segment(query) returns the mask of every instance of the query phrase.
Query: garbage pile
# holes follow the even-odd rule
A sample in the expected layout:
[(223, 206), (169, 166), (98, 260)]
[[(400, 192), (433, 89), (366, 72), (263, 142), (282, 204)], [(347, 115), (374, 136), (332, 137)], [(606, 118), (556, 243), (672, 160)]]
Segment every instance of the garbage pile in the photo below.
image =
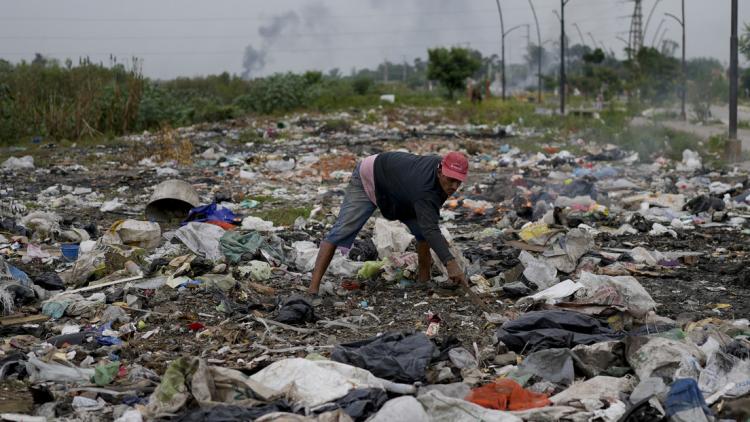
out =
[[(521, 150), (526, 135), (513, 129), (430, 123), (406, 124), (418, 112), (405, 109), (399, 121), (372, 122), (370, 114), (332, 116), (350, 124), (336, 131), (324, 118), (298, 115), (281, 122), (256, 121), (253, 142), (244, 141), (235, 127), (194, 127), (179, 130), (195, 147), (188, 163), (138, 156), (154, 142), (154, 134), (125, 138), (115, 146), (47, 150), (49, 157), (13, 156), (2, 164), (0, 202), (0, 419), (15, 421), (73, 420), (134, 422), (143, 420), (374, 421), (551, 421), (746, 420), (750, 414), (750, 321), (747, 259), (750, 210), (750, 184), (747, 171), (708, 169), (699, 155), (686, 149), (680, 162), (637, 155), (614, 146), (601, 146), (578, 140), (545, 146), (540, 151)], [(415, 241), (403, 225), (374, 217), (350, 250), (337, 252), (318, 298), (305, 295), (319, 242), (334, 222), (350, 174), (357, 160), (376, 152), (399, 149), (425, 154), (465, 148), (462, 138), (474, 141), (469, 182), (444, 205), (441, 226), (470, 281), (471, 296), (450, 283), (436, 258), (429, 286), (417, 283)]]

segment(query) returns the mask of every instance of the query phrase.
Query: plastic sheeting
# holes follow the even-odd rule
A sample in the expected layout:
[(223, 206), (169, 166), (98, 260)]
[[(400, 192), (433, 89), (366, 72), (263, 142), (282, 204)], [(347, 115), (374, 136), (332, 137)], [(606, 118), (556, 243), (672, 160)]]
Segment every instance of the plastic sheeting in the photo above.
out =
[(700, 371), (701, 362), (706, 360), (702, 351), (690, 342), (673, 340), (661, 337), (629, 337), (626, 342), (626, 359), (640, 379), (644, 379), (654, 376), (665, 377), (669, 379), (679, 376), (693, 376), (697, 378)]
[(426, 368), (430, 362), (435, 347), (423, 332), (411, 334), (394, 332), (352, 343), (339, 345), (335, 347), (331, 355), (332, 360), (345, 363), (368, 370), (378, 377), (394, 381), (411, 383), (424, 380)]
[(623, 334), (615, 332), (606, 324), (592, 317), (575, 312), (556, 310), (547, 310), (525, 313), (515, 320), (506, 322), (498, 329), (497, 334), (498, 339), (507, 345), (509, 349), (518, 352), (524, 351), (529, 352), (551, 348), (571, 348), (576, 345), (583, 344), (591, 344), (620, 338)]
[(403, 396), (391, 400), (385, 403), (378, 413), (373, 416), (368, 422), (391, 422), (400, 420), (414, 422), (430, 422), (430, 418), (418, 400), (411, 396)]
[(706, 403), (700, 390), (694, 379), (678, 379), (672, 385), (664, 403), (669, 420), (673, 422), (707, 422), (713, 420), (712, 414)]
[(336, 400), (344, 396), (351, 390), (357, 388), (381, 388), (401, 394), (410, 394), (415, 392), (415, 388), (411, 385), (397, 384), (377, 377), (367, 370), (336, 362), (328, 361), (314, 361), (298, 358), (293, 358), (275, 362), (250, 377), (253, 380), (269, 388), (281, 391), (293, 403), (311, 408)]
[(565, 405), (569, 403), (573, 403), (588, 399), (613, 401), (619, 399), (621, 393), (627, 393), (633, 390), (635, 382), (632, 377), (624, 377), (620, 378), (605, 376), (598, 376), (580, 383), (575, 383), (560, 393), (550, 398), (550, 401), (556, 405)]
[[(570, 349), (546, 349), (529, 354), (519, 366), (520, 371), (534, 375), (544, 380), (557, 384), (570, 385), (574, 379), (575, 374), (573, 359)], [(519, 409), (510, 409), (514, 411)]]
[(259, 255), (264, 257), (268, 261), (277, 265), (283, 262), (283, 252), (279, 246), (273, 246), (268, 242), (264, 236), (257, 232), (243, 233), (232, 231), (226, 231), (219, 240), (221, 253), (226, 257), (229, 263), (236, 264), (243, 260), (250, 260)]
[(522, 419), (508, 412), (490, 409), (485, 408), (476, 404), (464, 400), (447, 397), (436, 391), (431, 391), (418, 397), (419, 402), (422, 404), (428, 416), (430, 421), (437, 422), (473, 421), (494, 422), (521, 422)]
[(195, 254), (217, 262), (223, 258), (220, 248), (220, 239), (225, 234), (225, 230), (213, 224), (192, 222), (181, 227), (175, 231), (175, 237), (177, 238)]
[(88, 383), (95, 372), (95, 368), (80, 368), (73, 366), (68, 366), (56, 363), (49, 363), (41, 361), (34, 353), (29, 353), (26, 365), (26, 370), (29, 375), (29, 381), (33, 383), (48, 381), (61, 382)]
[(577, 291), (575, 297), (575, 303), (579, 305), (588, 305), (594, 313), (610, 307), (625, 311), (639, 319), (645, 317), (648, 312), (655, 309), (656, 303), (638, 281), (633, 276), (614, 276), (598, 275), (583, 271), (578, 282), (584, 287)]

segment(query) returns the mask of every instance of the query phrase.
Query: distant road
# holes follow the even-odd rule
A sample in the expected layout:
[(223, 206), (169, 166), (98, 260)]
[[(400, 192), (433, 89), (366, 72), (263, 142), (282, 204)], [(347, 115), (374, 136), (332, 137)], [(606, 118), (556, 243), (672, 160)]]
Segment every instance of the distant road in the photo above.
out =
[[(658, 123), (666, 127), (677, 130), (693, 133), (705, 139), (718, 134), (728, 134), (728, 126), (729, 112), (727, 106), (712, 106), (711, 109), (712, 116), (716, 119), (721, 120), (722, 124), (703, 125), (695, 124), (678, 120), (660, 120)], [(750, 129), (738, 129), (737, 137), (742, 141), (742, 149), (750, 151)], [(738, 109), (738, 120), (750, 122), (750, 107), (740, 106)], [(638, 126), (648, 126), (653, 122), (649, 119), (644, 117), (636, 117), (631, 121), (631, 125)], [(673, 109), (672, 111), (680, 112), (679, 110)]]

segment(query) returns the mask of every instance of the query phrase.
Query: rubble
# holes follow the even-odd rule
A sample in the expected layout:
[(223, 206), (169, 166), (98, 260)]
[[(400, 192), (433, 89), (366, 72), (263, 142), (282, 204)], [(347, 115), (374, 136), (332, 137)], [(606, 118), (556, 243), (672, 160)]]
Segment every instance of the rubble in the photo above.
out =
[[(97, 159), (78, 163), (64, 148), (46, 150), (50, 157), (9, 157), (0, 170), (4, 188), (0, 192), (0, 418), (11, 420), (357, 420), (629, 420), (709, 420), (743, 414), (750, 391), (750, 316), (748, 255), (750, 178), (741, 169), (711, 169), (706, 158), (686, 149), (680, 162), (639, 163), (637, 155), (614, 146), (598, 146), (576, 139), (529, 151), (522, 131), (498, 144), (495, 128), (434, 122), (416, 110), (396, 109), (388, 123), (373, 123), (352, 114), (333, 116), (349, 123), (346, 134), (325, 126), (326, 116), (289, 115), (281, 126), (267, 119), (253, 122), (263, 142), (242, 143), (238, 127), (179, 129), (194, 144), (192, 162), (160, 162), (136, 153), (156, 140), (149, 134), (127, 137), (115, 146), (96, 147)], [(368, 223), (351, 250), (338, 250), (317, 298), (305, 295), (321, 238), (334, 222), (349, 175), (358, 160), (375, 152), (400, 149), (423, 154), (466, 148), (463, 137), (474, 142), (469, 182), (444, 205), (441, 227), (469, 280), (469, 290), (452, 287), (439, 260), (434, 259), (431, 283), (416, 283), (415, 239), (403, 225), (378, 218)]]

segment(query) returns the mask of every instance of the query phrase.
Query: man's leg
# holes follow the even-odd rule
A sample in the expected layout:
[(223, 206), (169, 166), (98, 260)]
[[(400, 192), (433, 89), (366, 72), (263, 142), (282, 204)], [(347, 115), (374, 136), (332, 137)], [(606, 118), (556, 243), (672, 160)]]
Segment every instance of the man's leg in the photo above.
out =
[(344, 199), (336, 221), (330, 232), (321, 243), (312, 275), (308, 293), (317, 294), (321, 281), (331, 262), (338, 246), (351, 247), (357, 235), (377, 207), (369, 199), (363, 187), (359, 174), (359, 166), (357, 166), (347, 187)]
[(431, 278), (431, 273), (432, 259), (429, 245), (422, 234), (416, 219), (412, 219), (410, 220), (402, 221), (409, 229), (411, 233), (415, 236), (417, 242), (416, 247), (418, 258), (418, 265), (417, 282), (428, 282)]
[(429, 244), (424, 240), (418, 241), (416, 246), (418, 257), (418, 275), (417, 282), (428, 282), (431, 278), (431, 271), (432, 261)]

